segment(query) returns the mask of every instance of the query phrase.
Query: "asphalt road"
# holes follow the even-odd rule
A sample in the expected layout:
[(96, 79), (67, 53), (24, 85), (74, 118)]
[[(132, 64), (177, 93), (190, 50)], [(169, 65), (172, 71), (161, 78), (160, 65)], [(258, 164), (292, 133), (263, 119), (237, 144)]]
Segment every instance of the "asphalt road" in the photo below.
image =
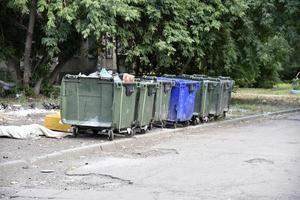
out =
[(26, 199), (141, 199), (267, 199), (300, 199), (300, 112), (283, 116), (278, 116), (258, 121), (190, 131), (156, 145), (152, 146), (129, 149), (123, 151), (103, 155), (74, 159), (70, 158), (68, 161), (46, 162), (38, 166), (31, 166), (15, 172), (1, 172), (0, 186), (1, 198)]

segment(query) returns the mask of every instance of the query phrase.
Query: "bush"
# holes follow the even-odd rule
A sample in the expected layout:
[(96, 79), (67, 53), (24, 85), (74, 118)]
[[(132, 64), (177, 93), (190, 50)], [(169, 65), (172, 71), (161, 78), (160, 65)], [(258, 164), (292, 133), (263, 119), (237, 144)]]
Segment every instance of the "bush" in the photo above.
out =
[(30, 97), (34, 96), (34, 92), (32, 88), (31, 87), (27, 88), (29, 87), (24, 87), (23, 85), (17, 84), (11, 92), (10, 94), (12, 95), (21, 94), (26, 95), (24, 96)]
[(56, 86), (53, 85), (47, 82), (43, 84), (41, 92), (44, 96), (52, 98), (58, 98), (60, 95), (60, 87)]

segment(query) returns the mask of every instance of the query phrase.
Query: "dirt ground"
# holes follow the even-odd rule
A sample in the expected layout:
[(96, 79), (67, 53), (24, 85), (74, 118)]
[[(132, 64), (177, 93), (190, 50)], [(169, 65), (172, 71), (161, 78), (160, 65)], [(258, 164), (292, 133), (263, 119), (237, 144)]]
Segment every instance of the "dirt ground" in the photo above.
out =
[[(0, 163), (9, 161), (22, 159), (25, 160), (31, 159), (32, 155), (38, 156), (66, 149), (83, 146), (96, 143), (107, 141), (107, 135), (88, 134), (84, 134), (77, 137), (70, 136), (60, 139), (55, 139), (43, 137), (36, 139), (30, 139), (22, 140), (6, 138), (0, 138), (1, 154), (0, 159)], [(41, 107), (32, 109), (27, 106), (12, 109), (12, 105), (10, 109), (0, 109), (0, 126), (15, 125), (39, 124), (43, 125), (44, 118), (47, 114), (51, 114), (59, 112), (59, 110), (52, 109), (48, 110)], [(259, 104), (240, 102), (233, 99), (232, 105), (225, 119), (226, 120), (254, 114), (265, 113), (294, 108), (294, 106), (288, 105), (277, 105), (261, 103)], [(122, 139), (122, 137), (116, 137), (116, 139)]]

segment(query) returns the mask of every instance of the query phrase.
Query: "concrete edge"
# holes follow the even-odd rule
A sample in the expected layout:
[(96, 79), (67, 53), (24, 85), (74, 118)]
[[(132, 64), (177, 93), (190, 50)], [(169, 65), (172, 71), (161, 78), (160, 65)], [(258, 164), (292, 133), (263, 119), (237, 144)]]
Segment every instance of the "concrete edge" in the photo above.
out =
[(111, 141), (95, 144), (67, 149), (36, 157), (29, 160), (14, 160), (3, 163), (0, 163), (0, 170), (8, 168), (20, 168), (25, 166), (32, 165), (40, 163), (44, 161), (55, 161), (66, 158), (97, 153), (109, 152), (113, 152), (127, 148), (136, 146), (136, 147), (153, 144), (174, 137), (180, 133), (185, 130), (192, 130), (204, 128), (219, 125), (229, 124), (233, 124), (238, 123), (244, 121), (252, 120), (269, 116), (279, 115), (284, 114), (296, 112), (300, 112), (300, 108), (293, 109), (253, 115), (243, 117), (220, 121), (212, 122), (206, 124), (202, 124), (195, 126), (190, 126), (182, 128), (172, 129), (158, 129), (146, 134), (141, 135), (137, 135), (131, 138), (124, 138), (113, 141)]

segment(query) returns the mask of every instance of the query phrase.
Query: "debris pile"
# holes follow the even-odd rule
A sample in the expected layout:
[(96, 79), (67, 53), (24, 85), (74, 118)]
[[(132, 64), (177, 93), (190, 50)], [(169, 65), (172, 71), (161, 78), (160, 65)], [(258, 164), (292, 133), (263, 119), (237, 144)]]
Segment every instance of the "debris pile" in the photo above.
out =
[(45, 103), (45, 102), (42, 104), (45, 109), (47, 110), (60, 109), (60, 105), (59, 104), (51, 103)]

